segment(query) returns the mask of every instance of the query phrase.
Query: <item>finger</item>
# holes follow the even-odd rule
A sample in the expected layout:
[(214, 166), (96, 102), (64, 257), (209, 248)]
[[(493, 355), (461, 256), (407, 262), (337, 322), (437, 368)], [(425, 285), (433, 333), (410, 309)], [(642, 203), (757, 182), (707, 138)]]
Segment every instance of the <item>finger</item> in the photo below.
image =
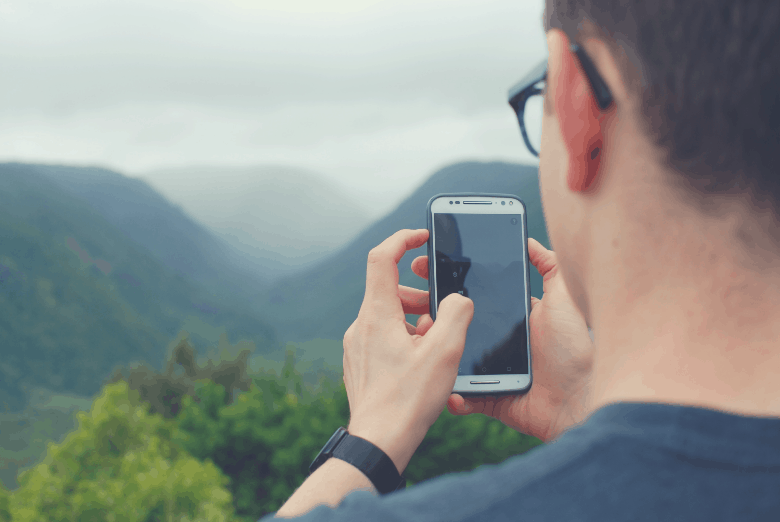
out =
[(419, 256), (412, 261), (411, 267), (413, 272), (417, 275), (427, 280), (429, 276), (428, 269), (428, 256)]
[(398, 287), (398, 293), (401, 300), (402, 307), (405, 314), (411, 314), (420, 315), (429, 313), (429, 295), (427, 291), (420, 290), (413, 288), (400, 285)]
[(457, 293), (452, 293), (442, 300), (437, 310), (437, 319), (426, 335), (436, 346), (438, 350), (445, 349), (445, 365), (457, 366), (463, 352), (467, 330), (474, 314), (474, 305), (471, 299)]
[(461, 395), (453, 393), (448, 399), (447, 406), (449, 412), (454, 415), (464, 415), (472, 412), (466, 411), (466, 407), (464, 399)]
[(465, 398), (459, 394), (454, 393), (451, 394), (447, 405), (450, 412), (455, 415), (465, 415), (473, 413), (480, 413), (484, 412), (485, 398)]
[(425, 335), (428, 330), (433, 326), (433, 320), (429, 314), (426, 314), (419, 317), (417, 322), (416, 331), (418, 335)]
[(393, 313), (403, 314), (402, 307), (398, 298), (398, 284), (399, 280), (398, 263), (406, 251), (422, 246), (427, 241), (428, 235), (427, 229), (411, 230), (405, 229), (395, 233), (369, 252), (367, 263), (366, 291), (363, 306), (391, 309)]
[(451, 394), (447, 404), (449, 411), (455, 415), (465, 415), (475, 413), (479, 413), (496, 418), (498, 419), (500, 411), (499, 407), (506, 401), (511, 401), (512, 397), (503, 397), (499, 400), (494, 396), (471, 397), (465, 398), (458, 394)]
[(538, 303), (542, 301), (541, 300), (537, 298), (532, 296), (531, 299), (531, 311), (533, 311), (533, 310)]
[(415, 335), (417, 334), (416, 327), (407, 322), (405, 322), (405, 324), (407, 331), (410, 335)]
[(554, 252), (545, 248), (542, 244), (532, 238), (528, 238), (528, 249), (530, 262), (535, 266), (539, 273), (545, 280), (555, 274), (555, 269), (557, 265), (557, 258)]

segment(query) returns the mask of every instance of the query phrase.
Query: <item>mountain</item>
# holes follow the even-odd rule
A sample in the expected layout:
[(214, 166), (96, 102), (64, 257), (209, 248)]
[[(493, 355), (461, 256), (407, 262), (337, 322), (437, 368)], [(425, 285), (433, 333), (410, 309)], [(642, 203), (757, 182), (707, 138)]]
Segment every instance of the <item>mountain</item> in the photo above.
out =
[(131, 240), (148, 250), (151, 254), (176, 273), (216, 292), (231, 296), (240, 295), (251, 296), (270, 281), (263, 272), (246, 260), (246, 256), (190, 218), (181, 208), (170, 202), (143, 180), (131, 178), (110, 170), (101, 168), (46, 165), (28, 165), (24, 167), (44, 175), (62, 190), (78, 197)]
[[(224, 331), (230, 338), (254, 340), (261, 353), (278, 348), (274, 328), (227, 291), (216, 293), (196, 280), (197, 268), (206, 266), (198, 237), (208, 242), (208, 233), (165, 206), (155, 194), (144, 194), (142, 185), (134, 195), (123, 188), (84, 195), (89, 179), (104, 179), (121, 184), (115, 172), (87, 170), (58, 177), (56, 168), (17, 164), (0, 164), (0, 402), (2, 408), (18, 409), (23, 404), (24, 390), (36, 386), (87, 396), (94, 394), (114, 367), (142, 360), (158, 368), (164, 358), (167, 344), (184, 328), (191, 332), (193, 341), (201, 349), (211, 344)], [(146, 244), (166, 252), (160, 236), (181, 247), (180, 257), (167, 258), (167, 264)], [(144, 221), (143, 215), (167, 215), (167, 221)], [(176, 242), (180, 235), (192, 234), (191, 241)], [(144, 238), (144, 229), (153, 236)]]
[(304, 268), (313, 266), (353, 238), (370, 223), (369, 213), (361, 206), (357, 197), (351, 196), (348, 188), (317, 174), (305, 170), (279, 166), (233, 167), (203, 166), (152, 171), (143, 175), (143, 179), (169, 199), (181, 205), (186, 212), (243, 253), (270, 278), (301, 272)]
[[(280, 338), (288, 341), (301, 342), (318, 338), (340, 340), (348, 327), (356, 319), (365, 291), (366, 261), (369, 251), (400, 229), (426, 228), (426, 208), (428, 200), (437, 193), (454, 192), (486, 192), (515, 194), (527, 205), (529, 235), (549, 248), (549, 244), (540, 197), (536, 167), (505, 163), (465, 162), (444, 168), (433, 174), (427, 181), (392, 212), (373, 224), (347, 245), (316, 266), (296, 276), (282, 279), (261, 293), (255, 309), (274, 323)], [(399, 284), (427, 290), (427, 282), (412, 273), (410, 263), (416, 256), (427, 255), (425, 246), (406, 253), (399, 264)], [(531, 266), (531, 295), (542, 297), (542, 279)]]

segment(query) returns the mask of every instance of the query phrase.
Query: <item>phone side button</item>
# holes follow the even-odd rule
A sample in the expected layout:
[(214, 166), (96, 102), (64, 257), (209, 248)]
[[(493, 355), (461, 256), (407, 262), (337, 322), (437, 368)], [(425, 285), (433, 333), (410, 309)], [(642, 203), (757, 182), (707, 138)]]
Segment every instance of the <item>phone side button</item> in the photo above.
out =
[(500, 383), (500, 380), (487, 380), (483, 381), (470, 381), (470, 384), (496, 384)]

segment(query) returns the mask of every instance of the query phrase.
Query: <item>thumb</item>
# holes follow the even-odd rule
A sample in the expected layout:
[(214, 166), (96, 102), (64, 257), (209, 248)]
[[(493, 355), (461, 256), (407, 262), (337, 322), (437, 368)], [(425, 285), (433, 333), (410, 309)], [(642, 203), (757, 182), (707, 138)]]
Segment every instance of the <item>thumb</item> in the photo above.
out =
[(468, 327), (473, 317), (474, 307), (472, 300), (457, 293), (453, 293), (444, 298), (438, 306), (436, 321), (426, 334), (426, 338), (432, 338), (437, 345), (444, 346), (459, 346), (458, 358), (462, 353)]
[(529, 260), (543, 278), (545, 282), (555, 274), (555, 269), (557, 266), (557, 257), (554, 251), (546, 249), (543, 245), (533, 238), (528, 238), (528, 246)]

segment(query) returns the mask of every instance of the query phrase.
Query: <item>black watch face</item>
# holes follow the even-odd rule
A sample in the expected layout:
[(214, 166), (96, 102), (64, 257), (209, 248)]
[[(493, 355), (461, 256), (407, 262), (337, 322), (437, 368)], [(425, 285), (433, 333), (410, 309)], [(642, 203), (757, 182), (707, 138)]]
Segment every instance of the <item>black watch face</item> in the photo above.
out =
[(346, 429), (340, 427), (331, 437), (321, 451), (321, 453), (326, 454), (330, 456), (335, 448), (342, 439), (348, 434)]
[(342, 440), (348, 433), (346, 429), (341, 426), (331, 437), (311, 464), (309, 468), (310, 473), (312, 473), (331, 457), (334, 450)]

